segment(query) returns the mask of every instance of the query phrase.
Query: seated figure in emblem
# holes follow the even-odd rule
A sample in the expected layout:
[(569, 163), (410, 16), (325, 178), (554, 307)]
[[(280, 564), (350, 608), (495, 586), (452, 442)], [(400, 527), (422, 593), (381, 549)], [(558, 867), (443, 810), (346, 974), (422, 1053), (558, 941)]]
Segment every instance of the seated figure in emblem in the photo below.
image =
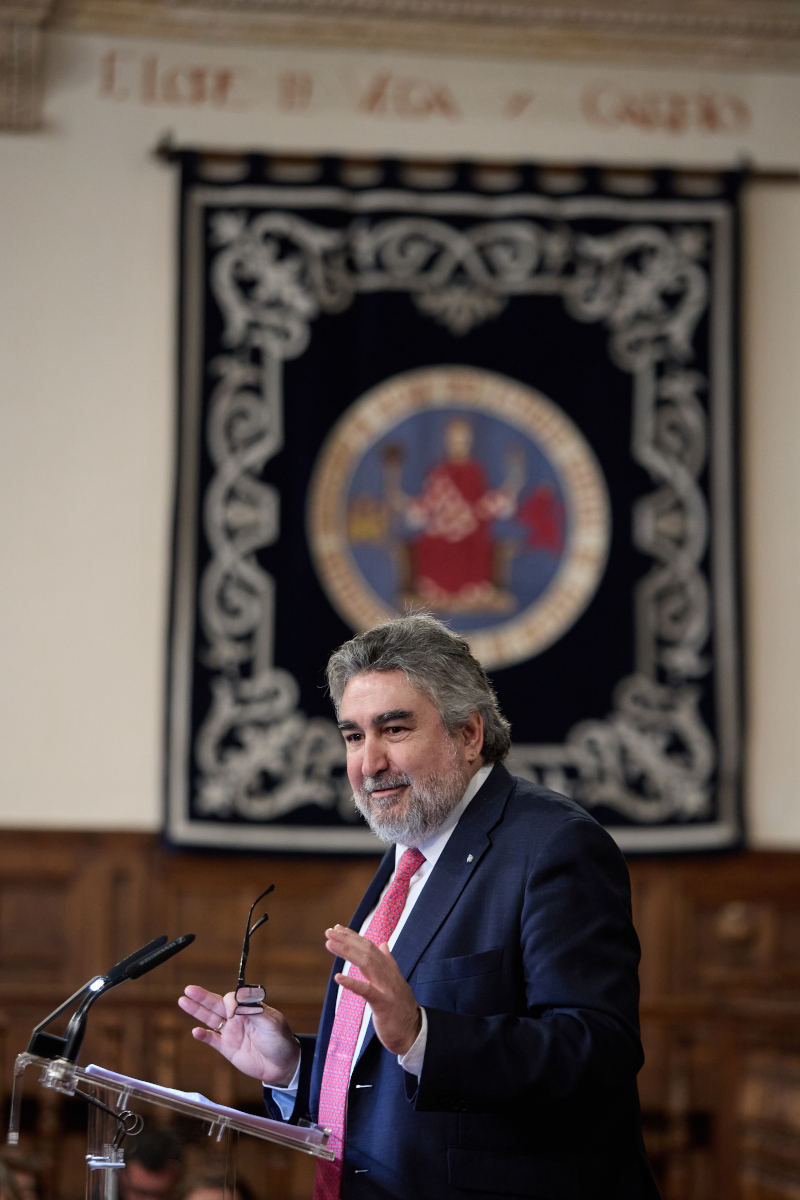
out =
[(383, 455), (385, 494), (391, 508), (402, 520), (413, 536), (402, 544), (401, 585), (403, 603), (421, 604), (430, 609), (446, 613), (511, 612), (518, 604), (506, 581), (513, 549), (492, 534), (493, 521), (515, 517), (519, 494), (525, 482), (525, 458), (522, 446), (512, 448), (508, 455), (506, 475), (501, 487), (491, 488), (483, 463), (473, 456), (474, 431), (468, 420), (458, 417), (446, 424), (444, 439), (445, 457), (429, 470), (423, 489), (417, 496), (407, 496), (402, 487), (403, 448), (388, 446)]

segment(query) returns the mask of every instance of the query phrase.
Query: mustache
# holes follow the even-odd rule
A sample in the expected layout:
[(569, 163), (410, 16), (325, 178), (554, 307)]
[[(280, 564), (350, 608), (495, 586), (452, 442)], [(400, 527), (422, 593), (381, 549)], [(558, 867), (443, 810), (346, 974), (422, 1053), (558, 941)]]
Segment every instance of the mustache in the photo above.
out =
[(410, 776), (403, 774), (383, 774), (378, 776), (366, 777), (362, 784), (359, 794), (362, 799), (369, 799), (371, 803), (377, 807), (390, 806), (394, 803), (394, 797), (377, 798), (372, 799), (372, 793), (376, 790), (406, 786), (413, 786), (413, 781)]

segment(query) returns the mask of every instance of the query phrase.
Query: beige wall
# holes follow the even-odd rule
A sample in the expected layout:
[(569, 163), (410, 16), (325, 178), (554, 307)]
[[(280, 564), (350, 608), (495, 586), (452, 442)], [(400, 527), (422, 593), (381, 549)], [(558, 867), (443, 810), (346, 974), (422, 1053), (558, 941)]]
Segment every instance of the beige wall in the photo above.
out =
[(800, 470), (800, 189), (794, 186), (753, 186), (746, 206), (744, 296), (744, 448), (745, 594), (748, 701), (748, 813), (752, 842), (761, 846), (800, 846), (800, 784), (796, 758), (800, 744)]
[[(38, 135), (0, 135), (0, 504), (0, 825), (155, 829), (160, 821), (161, 729), (173, 442), (175, 179), (149, 152), (166, 130), (182, 144), (321, 150), (719, 164), (750, 156), (763, 166), (796, 168), (800, 163), (800, 78), (511, 63), (389, 54), (235, 49), (60, 35), (50, 39), (47, 129)], [(745, 348), (747, 584), (750, 697), (748, 820), (757, 845), (800, 845), (800, 789), (792, 761), (800, 730), (800, 544), (793, 517), (800, 509), (800, 189), (783, 185), (752, 188), (746, 208)]]

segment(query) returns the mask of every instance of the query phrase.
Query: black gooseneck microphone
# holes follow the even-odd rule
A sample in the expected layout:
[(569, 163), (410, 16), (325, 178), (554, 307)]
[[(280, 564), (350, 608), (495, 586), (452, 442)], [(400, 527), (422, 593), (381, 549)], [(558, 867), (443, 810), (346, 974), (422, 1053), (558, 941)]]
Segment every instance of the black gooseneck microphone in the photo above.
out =
[[(62, 1059), (75, 1064), (83, 1041), (89, 1009), (100, 996), (127, 979), (136, 979), (158, 966), (185, 948), (195, 940), (195, 934), (185, 934), (167, 944), (167, 935), (161, 935), (113, 966), (106, 975), (93, 977), (33, 1030), (28, 1047), (28, 1052), (47, 1059)], [(68, 1025), (64, 1037), (45, 1032), (46, 1027), (76, 1001), (80, 1002)]]
[(128, 976), (128, 969), (145, 957), (164, 945), (167, 941), (167, 935), (160, 935), (119, 962), (108, 971), (105, 978), (110, 981), (121, 981)]
[(187, 934), (179, 937), (168, 944), (156, 949), (152, 952), (138, 957), (126, 970), (124, 978), (136, 979), (165, 962), (185, 948), (195, 940), (195, 934)]

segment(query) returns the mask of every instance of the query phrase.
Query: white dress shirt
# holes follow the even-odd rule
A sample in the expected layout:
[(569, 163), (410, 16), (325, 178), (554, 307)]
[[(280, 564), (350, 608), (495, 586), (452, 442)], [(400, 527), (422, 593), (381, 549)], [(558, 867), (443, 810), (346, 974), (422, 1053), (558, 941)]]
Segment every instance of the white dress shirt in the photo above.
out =
[[(418, 848), (426, 859), (411, 878), (406, 903), (395, 928), (388, 939), (388, 947), (392, 949), (461, 816), (490, 774), (493, 763), (479, 769), (472, 778), (460, 802), (433, 836)], [(404, 1056), (398, 1056), (398, 1062), (406, 1070), (419, 1076), (422, 1070), (427, 1036), (427, 1018), (425, 1009), (421, 1007), (422, 1027), (414, 1044)], [(284, 1118), (288, 1119), (293, 1111), (299, 1080), (300, 1064), (289, 1086), (283, 1089), (272, 1088), (272, 1094)], [(400, 860), (408, 846), (397, 843), (395, 849), (395, 869), (386, 884), (375, 906), (365, 919), (359, 932), (364, 935), (379, 905), (392, 883)], [(350, 1070), (359, 1057), (371, 1016), (371, 1007), (366, 1004)], [(348, 961), (341, 972), (348, 975), (351, 965)], [(337, 1008), (342, 990), (339, 986), (336, 1001)]]

